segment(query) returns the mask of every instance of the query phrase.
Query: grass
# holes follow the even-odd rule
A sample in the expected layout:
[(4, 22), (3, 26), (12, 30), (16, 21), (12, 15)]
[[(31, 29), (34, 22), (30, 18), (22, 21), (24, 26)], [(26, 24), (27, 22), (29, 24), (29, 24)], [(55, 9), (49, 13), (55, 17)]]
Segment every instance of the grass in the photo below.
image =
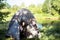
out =
[[(8, 27), (8, 23), (10, 22), (5, 22), (7, 23), (2, 24), (4, 23), (0, 24), (0, 40), (11, 40), (11, 38), (7, 38), (5, 37)], [(25, 38), (21, 40), (38, 40), (36, 39), (40, 40), (38, 38), (28, 39)]]
[[(56, 35), (57, 34), (59, 34), (60, 35), (60, 29), (59, 31), (60, 27), (60, 20), (56, 19), (55, 20), (54, 18), (56, 17), (52, 16), (51, 15), (49, 16), (48, 14), (46, 15), (39, 14), (41, 15), (38, 14), (36, 14), (34, 15), (37, 21), (38, 22), (42, 24), (43, 26), (44, 27), (40, 30), (42, 34), (41, 33), (42, 37), (40, 39), (34, 38), (36, 39), (25, 39), (25, 38), (22, 40), (60, 40), (60, 36)], [(12, 38), (5, 38), (6, 31), (8, 27), (8, 23), (10, 22), (4, 22), (6, 23), (1, 23), (0, 26), (0, 40), (10, 40)], [(8, 19), (6, 19), (7, 21), (10, 20), (11, 17), (8, 17)], [(56, 18), (57, 18), (59, 17), (57, 16)], [(54, 19), (53, 21), (52, 19)], [(11, 13), (11, 15), (12, 15), (12, 14)], [(47, 19), (46, 20), (46, 18), (47, 18)]]

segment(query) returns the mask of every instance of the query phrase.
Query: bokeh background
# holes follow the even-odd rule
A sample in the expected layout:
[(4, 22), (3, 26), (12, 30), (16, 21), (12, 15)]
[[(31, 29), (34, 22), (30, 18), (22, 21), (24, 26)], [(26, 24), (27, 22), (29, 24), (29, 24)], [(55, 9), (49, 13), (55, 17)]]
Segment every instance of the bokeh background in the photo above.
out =
[[(30, 10), (32, 12), (36, 19), (38, 24), (39, 24), (40, 28), (39, 27), (41, 35), (41, 36), (40, 40), (60, 40), (60, 0), (0, 0), (0, 40), (10, 40), (10, 38), (5, 38), (5, 34), (7, 29), (8, 29), (9, 22), (14, 14), (19, 10), (22, 8), (26, 8)], [(42, 24), (42, 28), (41, 26)]]

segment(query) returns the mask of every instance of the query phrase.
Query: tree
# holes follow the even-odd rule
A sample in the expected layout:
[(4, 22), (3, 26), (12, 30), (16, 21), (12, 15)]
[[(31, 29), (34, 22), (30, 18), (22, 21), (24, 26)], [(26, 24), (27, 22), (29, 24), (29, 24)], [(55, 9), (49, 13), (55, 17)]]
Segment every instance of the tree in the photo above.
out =
[(5, 3), (2, 2), (5, 0), (0, 0), (0, 9), (4, 8), (5, 7)]
[[(43, 33), (46, 35), (45, 39), (47, 37), (48, 40), (60, 40), (59, 36), (60, 38), (60, 20), (58, 19), (59, 20), (54, 20), (50, 22), (50, 25), (49, 23), (44, 25), (43, 29)], [(42, 8), (42, 11), (47, 14), (52, 15), (52, 16), (58, 18), (55, 16), (58, 16), (59, 18), (60, 14), (60, 0), (46, 0)], [(53, 19), (52, 17), (51, 21)], [(51, 17), (51, 16), (50, 15), (50, 17)], [(46, 27), (46, 25), (47, 25), (47, 26)]]
[(42, 11), (46, 13), (49, 13), (49, 0), (45, 0), (45, 1), (42, 7)]
[(0, 0), (0, 23), (3, 23), (3, 21), (7, 21), (3, 18), (8, 17), (9, 12), (2, 12), (1, 10), (5, 9), (7, 7), (5, 1), (6, 0)]
[(60, 15), (60, 7), (59, 3), (60, 5), (60, 0), (46, 0), (43, 6), (42, 10), (43, 12), (48, 13), (52, 15)]
[(55, 14), (53, 13), (55, 12), (56, 15), (56, 13), (60, 15), (60, 0), (52, 0), (51, 3), (51, 10), (53, 10), (54, 12), (51, 13)]

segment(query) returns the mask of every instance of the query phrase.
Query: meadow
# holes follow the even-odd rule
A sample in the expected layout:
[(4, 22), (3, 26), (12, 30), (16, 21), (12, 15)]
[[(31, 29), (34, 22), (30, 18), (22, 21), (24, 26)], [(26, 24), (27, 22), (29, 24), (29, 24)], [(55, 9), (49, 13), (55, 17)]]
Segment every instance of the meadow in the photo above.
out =
[(5, 2), (6, 3), (1, 2), (5, 0), (0, 0), (0, 40), (10, 40), (12, 38), (6, 38), (5, 35), (7, 31), (9, 24), (10, 21), (13, 16), (16, 12), (22, 8), (24, 8), (24, 7), (30, 10), (33, 14), (36, 19), (37, 23), (43, 26), (42, 27), (42, 28), (39, 29), (41, 34), (41, 38), (40, 39), (34, 38), (36, 39), (22, 39), (25, 40), (60, 40), (60, 0), (45, 0), (44, 4), (42, 5), (40, 5), (40, 4), (36, 6), (32, 4), (30, 6), (26, 7), (24, 6), (26, 5), (23, 5), (19, 6), (15, 5), (12, 7), (8, 4)]

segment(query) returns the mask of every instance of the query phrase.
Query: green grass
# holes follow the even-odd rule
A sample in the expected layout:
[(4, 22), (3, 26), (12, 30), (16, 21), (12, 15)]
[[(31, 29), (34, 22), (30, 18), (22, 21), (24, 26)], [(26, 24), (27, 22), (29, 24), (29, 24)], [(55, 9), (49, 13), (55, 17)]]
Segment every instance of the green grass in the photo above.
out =
[[(39, 39), (34, 38), (36, 39), (25, 39), (25, 38), (22, 40), (60, 40), (60, 36), (56, 35), (57, 34), (59, 34), (60, 35), (60, 20), (56, 20), (54, 19), (55, 17), (58, 18), (58, 16), (52, 16), (48, 14), (46, 15), (47, 14), (42, 15), (44, 14), (34, 14), (35, 17), (38, 23), (41, 23), (43, 26), (44, 27), (40, 30), (41, 32), (42, 37)], [(8, 27), (9, 22), (3, 22), (5, 23), (0, 23), (0, 40), (10, 40), (12, 38), (5, 38), (6, 31)], [(9, 21), (11, 18), (11, 16), (14, 16), (12, 14), (5, 20)], [(46, 18), (47, 18), (47, 19), (46, 20)], [(50, 18), (50, 19), (49, 20), (49, 18)], [(55, 20), (52, 20), (53, 19)]]
[[(8, 23), (10, 22), (6, 22), (3, 24), (2, 22), (0, 25), (0, 40), (10, 40), (12, 38), (6, 38), (5, 35), (7, 31), (8, 27)], [(21, 40), (37, 40), (37, 38), (29, 39), (24, 38), (24, 39)]]

